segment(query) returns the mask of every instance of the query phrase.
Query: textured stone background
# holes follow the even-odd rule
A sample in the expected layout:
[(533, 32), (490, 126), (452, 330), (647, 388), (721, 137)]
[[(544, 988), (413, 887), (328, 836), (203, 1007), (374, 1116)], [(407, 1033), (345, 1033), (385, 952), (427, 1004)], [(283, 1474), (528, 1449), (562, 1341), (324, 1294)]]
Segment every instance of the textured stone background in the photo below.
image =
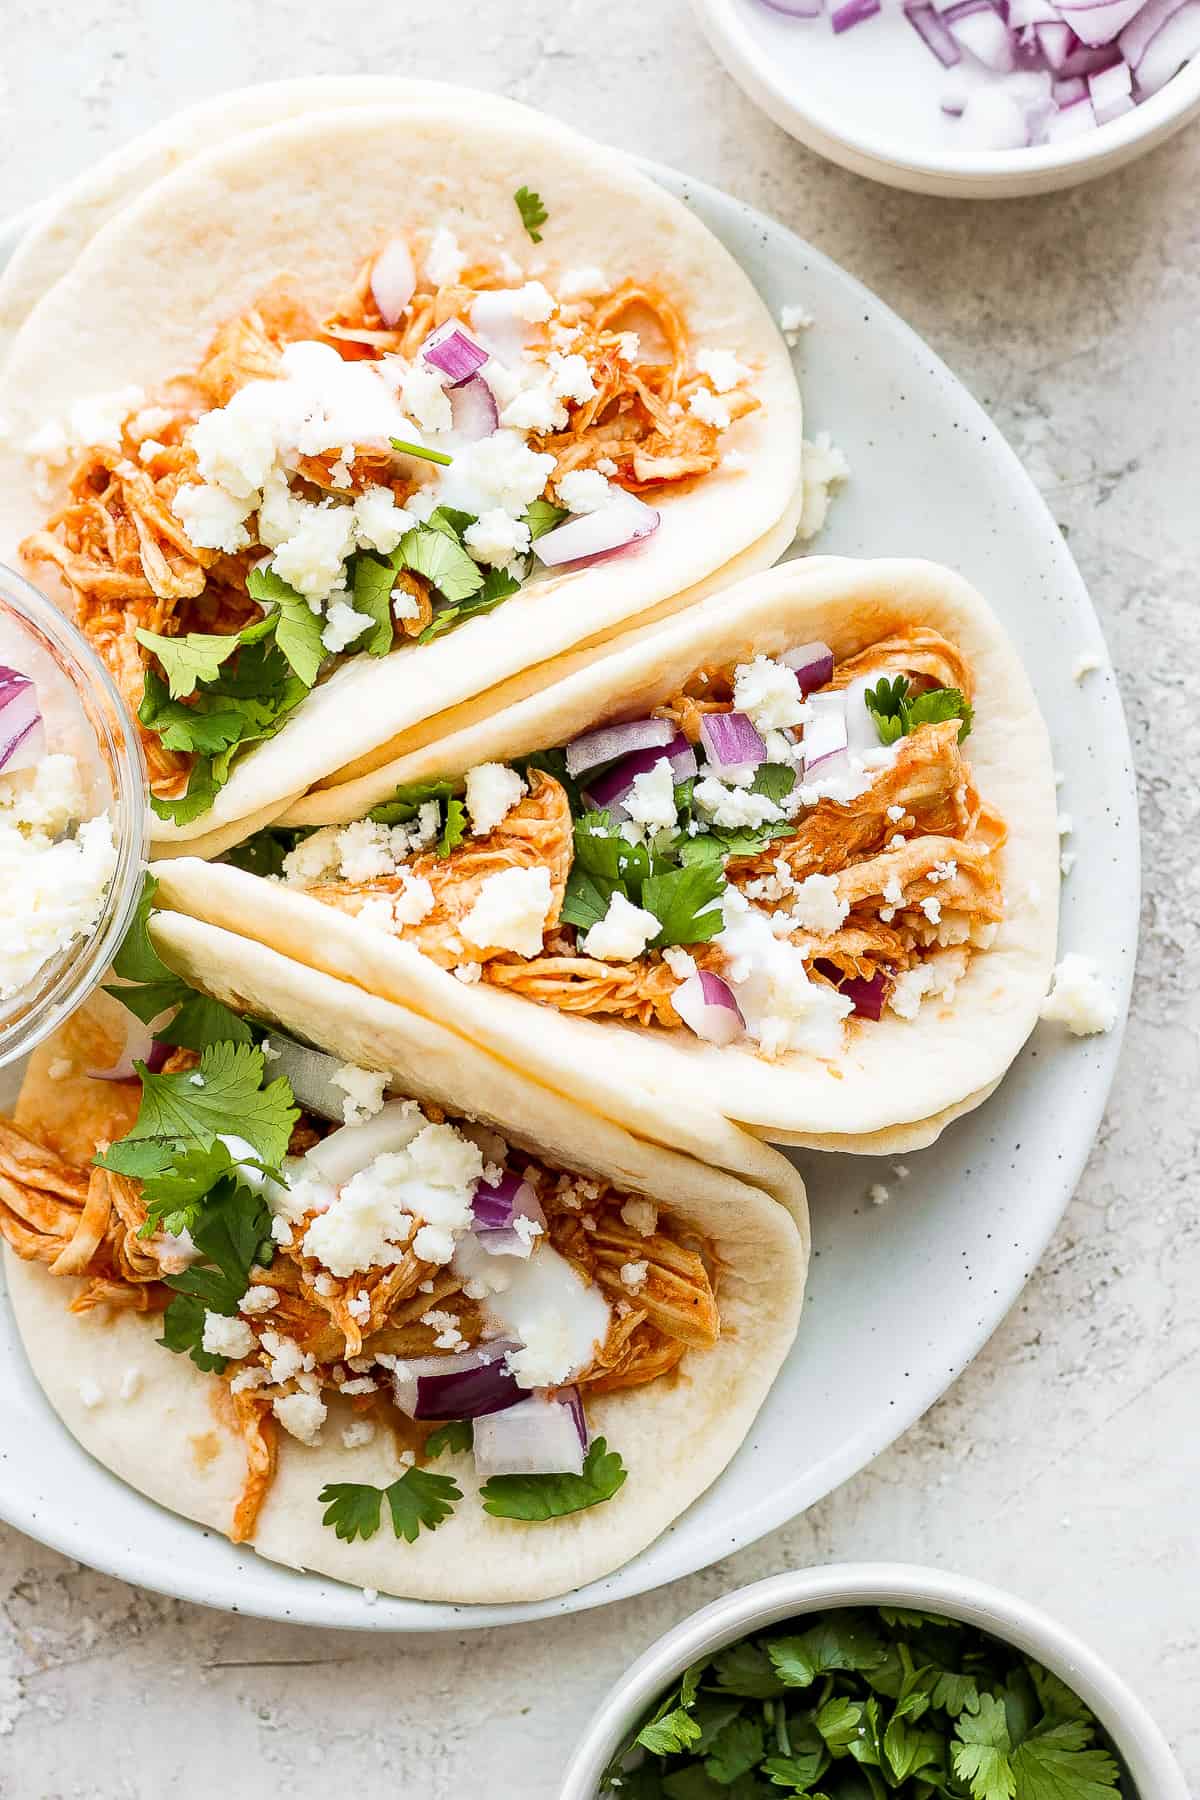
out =
[(1197, 1199), (1199, 878), (1190, 845), (1197, 841), (1200, 635), (1195, 599), (1200, 461), (1196, 321), (1200, 282), (1200, 130), (1095, 187), (1026, 202), (954, 203), (893, 193), (818, 162), (757, 113), (715, 63), (681, 0), (376, 1), (250, 0), (6, 0), (0, 49), (0, 212), (21, 207), (180, 105), (224, 87), (289, 75), (391, 71), (458, 79), (532, 102), (595, 134), (703, 175), (787, 222), (862, 278), (930, 340), (998, 418), (1064, 524), (1102, 614), (1128, 706), (1141, 775), (1145, 855), (1144, 943), (1131, 1024), (1112, 1105), (1080, 1190), (1036, 1277), (989, 1347), (947, 1397), (876, 1464), (794, 1524), (732, 1559), (668, 1590), (575, 1619), (459, 1639), (385, 1640), (263, 1624), (175, 1603), (95, 1575), (13, 1532), (0, 1530), (0, 1789), (6, 1800), (203, 1800), (267, 1783), (301, 1800), (339, 1791), (444, 1800), (471, 1792), (552, 1800), (568, 1745), (609, 1681), (661, 1631), (722, 1591), (786, 1566), (876, 1555), (954, 1566), (1025, 1592), (1090, 1638), (1146, 1695), (1200, 1787), (1197, 1489), (1200, 1203)]

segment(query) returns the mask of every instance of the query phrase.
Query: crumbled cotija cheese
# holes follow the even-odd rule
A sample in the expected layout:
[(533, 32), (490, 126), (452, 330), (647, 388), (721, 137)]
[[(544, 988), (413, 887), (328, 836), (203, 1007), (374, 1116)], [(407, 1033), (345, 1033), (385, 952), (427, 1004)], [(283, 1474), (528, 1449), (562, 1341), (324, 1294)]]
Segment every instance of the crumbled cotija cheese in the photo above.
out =
[(357, 1124), (379, 1112), (383, 1106), (387, 1075), (366, 1070), (351, 1064), (345, 1064), (336, 1069), (330, 1078), (333, 1085), (341, 1089), (347, 1097), (343, 1104), (343, 1120), (348, 1125)]
[(482, 882), (476, 900), (460, 924), (461, 935), (469, 943), (479, 948), (508, 949), (522, 956), (534, 956), (541, 950), (545, 923), (552, 899), (550, 872), (543, 864), (532, 868), (510, 868), (489, 876)]
[(78, 824), (85, 806), (81, 774), (74, 757), (50, 753), (34, 769), (0, 775), (0, 1000), (11, 997), (29, 984), (53, 957), (96, 929), (117, 860), (111, 820), (107, 812)]
[(473, 835), (484, 835), (495, 829), (526, 793), (526, 784), (517, 772), (500, 763), (492, 762), (478, 765), (469, 771), (466, 778), (465, 803), (471, 822)]
[(1061, 1022), (1074, 1035), (1090, 1035), (1110, 1031), (1116, 1022), (1117, 1004), (1112, 992), (1094, 960), (1077, 953), (1068, 953), (1054, 970), (1051, 990), (1039, 1009), (1042, 1020)]
[(618, 890), (611, 895), (606, 915), (590, 928), (584, 936), (580, 947), (586, 956), (618, 962), (633, 961), (644, 953), (647, 945), (661, 930), (660, 921), (654, 913), (634, 905)]

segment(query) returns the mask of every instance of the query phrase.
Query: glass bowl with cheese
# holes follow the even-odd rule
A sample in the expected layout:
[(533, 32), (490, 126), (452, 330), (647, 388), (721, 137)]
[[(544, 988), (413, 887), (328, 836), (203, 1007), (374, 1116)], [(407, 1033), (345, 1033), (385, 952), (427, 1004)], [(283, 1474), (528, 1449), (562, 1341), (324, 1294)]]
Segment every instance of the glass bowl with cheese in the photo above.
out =
[(24, 578), (0, 564), (0, 1066), (13, 1062), (47, 1036), (94, 988), (112, 960), (137, 906), (147, 845), (146, 772), (138, 737), (111, 677), (75, 626)]

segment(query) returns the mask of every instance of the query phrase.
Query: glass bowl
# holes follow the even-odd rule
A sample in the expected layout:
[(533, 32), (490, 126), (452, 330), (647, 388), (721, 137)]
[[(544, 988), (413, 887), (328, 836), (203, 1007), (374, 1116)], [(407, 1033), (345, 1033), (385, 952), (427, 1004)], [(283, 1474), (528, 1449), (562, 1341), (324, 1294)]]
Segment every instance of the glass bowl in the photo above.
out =
[(35, 681), (45, 722), (48, 751), (73, 753), (83, 771), (91, 816), (109, 811), (117, 857), (97, 924), (87, 939), (76, 938), (51, 957), (23, 988), (0, 1002), (0, 1068), (27, 1054), (80, 1005), (105, 973), (130, 923), (139, 898), (148, 842), (147, 775), (139, 738), (112, 679), (82, 634), (49, 600), (20, 575), (0, 563), (0, 661), (17, 666)]

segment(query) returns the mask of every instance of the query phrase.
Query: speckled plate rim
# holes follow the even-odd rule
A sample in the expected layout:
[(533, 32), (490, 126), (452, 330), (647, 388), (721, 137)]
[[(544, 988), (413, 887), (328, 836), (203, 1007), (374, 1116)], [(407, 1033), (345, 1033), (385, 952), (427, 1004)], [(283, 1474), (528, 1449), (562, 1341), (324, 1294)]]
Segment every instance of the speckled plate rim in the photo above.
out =
[[(745, 266), (773, 308), (803, 300), (817, 317), (803, 356), (807, 430), (833, 429), (856, 471), (818, 547), (831, 554), (924, 554), (954, 564), (992, 595), (1030, 662), (1046, 715), (1063, 725), (1062, 765), (1080, 781), (1076, 813), (1089, 830), (1066, 902), (1067, 942), (1102, 956), (1119, 990), (1120, 1024), (1107, 1038), (1075, 1042), (1041, 1026), (992, 1103), (953, 1127), (935, 1148), (912, 1158), (912, 1199), (881, 1214), (864, 1201), (869, 1184), (890, 1178), (891, 1163), (797, 1152), (813, 1200), (815, 1252), (807, 1307), (796, 1346), (738, 1456), (715, 1485), (652, 1546), (615, 1574), (568, 1595), (524, 1605), (470, 1607), (389, 1599), (275, 1565), (153, 1505), (82, 1454), (49, 1408), (28, 1369), (7, 1307), (0, 1307), (0, 1350), (11, 1376), (0, 1392), (0, 1516), (61, 1552), (153, 1590), (235, 1612), (320, 1626), (395, 1632), (462, 1631), (567, 1614), (642, 1593), (705, 1567), (783, 1524), (864, 1467), (927, 1409), (977, 1353), (1017, 1297), (1066, 1207), (1090, 1149), (1117, 1062), (1136, 946), (1139, 891), (1137, 821), (1127, 729), (1097, 620), (1081, 578), (1039, 493), (978, 404), (918, 336), (856, 280), (781, 225), (713, 188), (656, 165), (649, 171), (694, 208)], [(1081, 689), (1071, 681), (1069, 659), (1078, 649), (1096, 653), (1104, 667)], [(893, 1319), (899, 1266), (913, 1290)], [(922, 1280), (933, 1285), (937, 1304), (919, 1302)], [(804, 1421), (802, 1453), (796, 1457), (796, 1419)], [(924, 408), (928, 441), (912, 425)]]

